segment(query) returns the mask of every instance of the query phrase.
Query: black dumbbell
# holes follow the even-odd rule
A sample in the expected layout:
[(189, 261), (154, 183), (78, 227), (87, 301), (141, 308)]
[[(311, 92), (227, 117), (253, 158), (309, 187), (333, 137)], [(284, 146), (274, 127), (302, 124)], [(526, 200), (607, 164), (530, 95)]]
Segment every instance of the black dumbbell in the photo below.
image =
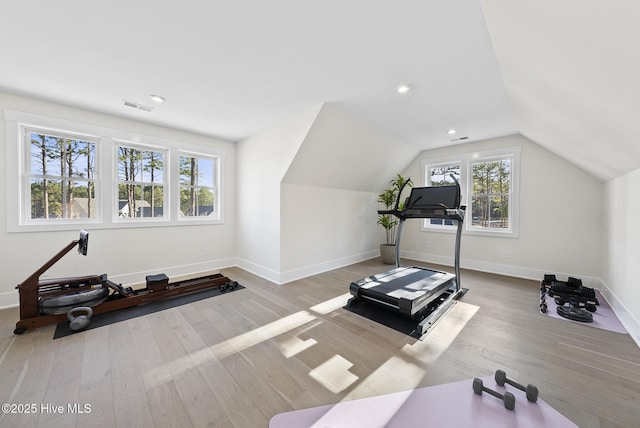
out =
[(220, 291), (223, 292), (227, 291), (228, 290), (233, 290), (237, 288), (238, 286), (238, 282), (236, 281), (229, 281), (221, 285), (220, 286)]
[(503, 395), (495, 391), (484, 386), (482, 379), (476, 378), (473, 381), (473, 389), (476, 394), (481, 395), (484, 391), (491, 395), (502, 400), (503, 400), (505, 408), (509, 410), (514, 410), (515, 406), (515, 397), (511, 392), (507, 392)]
[(516, 388), (526, 392), (526, 396), (528, 401), (532, 402), (536, 402), (538, 397), (539, 390), (535, 385), (529, 384), (525, 387), (522, 385), (514, 381), (507, 378), (506, 373), (502, 370), (497, 370), (495, 374), (495, 380), (498, 385), (503, 386), (505, 385), (505, 383), (510, 385)]

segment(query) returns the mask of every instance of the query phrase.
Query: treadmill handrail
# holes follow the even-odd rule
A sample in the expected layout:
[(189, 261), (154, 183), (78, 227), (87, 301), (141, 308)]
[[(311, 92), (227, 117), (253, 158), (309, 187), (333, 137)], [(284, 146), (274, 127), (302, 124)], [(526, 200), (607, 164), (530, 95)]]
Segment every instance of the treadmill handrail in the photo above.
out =
[(406, 180), (405, 180), (398, 191), (395, 205), (394, 210), (395, 211), (397, 211), (398, 210), (400, 205), (400, 201), (404, 188), (411, 183), (411, 179), (410, 177)]
[[(417, 209), (415, 205), (403, 210), (378, 210), (378, 214), (383, 215), (394, 215), (400, 219), (417, 218), (453, 219), (463, 221), (466, 206), (461, 206), (457, 208), (451, 208), (443, 204), (436, 204), (420, 205)], [(417, 215), (411, 215), (416, 211), (420, 213)], [(430, 209), (434, 210), (432, 212), (426, 211)]]

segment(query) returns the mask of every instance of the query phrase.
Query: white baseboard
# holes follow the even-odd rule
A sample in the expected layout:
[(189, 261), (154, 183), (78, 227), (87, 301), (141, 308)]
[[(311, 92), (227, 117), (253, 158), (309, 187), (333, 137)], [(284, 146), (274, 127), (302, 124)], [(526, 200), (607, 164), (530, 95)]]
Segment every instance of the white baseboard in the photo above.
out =
[(615, 295), (602, 280), (599, 288), (602, 294), (620, 321), (629, 333), (632, 338), (640, 348), (640, 322), (628, 311), (626, 307)]
[[(599, 288), (602, 282), (599, 278), (582, 275), (578, 273), (573, 273), (557, 272), (518, 266), (465, 259), (461, 261), (461, 268), (483, 272), (539, 281), (543, 280), (544, 274), (555, 274), (559, 280), (565, 280), (570, 276), (580, 278), (584, 285), (593, 288)], [(429, 263), (433, 263), (448, 266), (454, 266), (454, 258), (409, 251), (401, 251), (401, 256), (405, 258)]]
[(280, 277), (280, 284), (283, 284), (314, 275), (336, 269), (366, 260), (380, 256), (379, 250), (373, 250), (362, 253), (356, 254), (311, 265), (286, 271), (281, 272)]
[(335, 269), (380, 256), (378, 249), (366, 252), (352, 255), (302, 267), (285, 271), (277, 271), (249, 261), (244, 259), (237, 259), (237, 266), (253, 274), (268, 280), (276, 284), (280, 285)]
[(212, 260), (211, 261), (163, 268), (156, 270), (129, 273), (121, 275), (117, 275), (109, 276), (109, 279), (114, 282), (129, 286), (136, 284), (145, 284), (145, 276), (163, 273), (167, 275), (170, 279), (182, 276), (196, 274), (200, 272), (208, 272), (220, 270), (220, 269), (237, 265), (237, 260), (234, 258)]
[(0, 310), (12, 307), (19, 306), (19, 294), (17, 290), (14, 291), (4, 293), (0, 293)]
[(245, 259), (240, 259), (236, 259), (236, 266), (250, 273), (265, 279), (272, 282), (276, 284), (280, 284), (281, 272), (263, 266), (249, 261)]

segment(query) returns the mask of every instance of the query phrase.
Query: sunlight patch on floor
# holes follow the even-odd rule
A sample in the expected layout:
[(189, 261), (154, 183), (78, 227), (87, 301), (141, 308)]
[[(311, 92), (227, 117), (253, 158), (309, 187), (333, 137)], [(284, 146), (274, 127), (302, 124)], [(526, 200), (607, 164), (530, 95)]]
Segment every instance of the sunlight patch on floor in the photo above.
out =
[(343, 308), (346, 304), (350, 297), (352, 297), (350, 293), (347, 293), (325, 301), (308, 308), (312, 311), (322, 315), (326, 315), (338, 309)]
[(340, 355), (337, 354), (332, 357), (309, 372), (309, 376), (313, 378), (331, 392), (337, 394), (345, 390), (359, 379), (359, 377), (348, 371), (354, 364)]
[[(409, 397), (420, 382), (424, 375), (424, 370), (412, 363), (396, 356), (392, 356), (344, 396), (340, 402), (348, 401), (377, 396), (400, 390), (405, 390), (405, 392), (395, 395), (392, 400), (385, 400), (384, 405), (375, 408), (377, 426), (384, 426), (387, 421), (391, 420)], [(348, 420), (349, 415), (344, 415), (344, 410), (338, 406), (333, 406), (323, 416), (314, 423), (313, 427), (323, 427), (330, 426), (323, 421), (331, 421), (336, 419), (337, 414), (341, 420)]]
[(293, 329), (301, 326), (316, 319), (315, 316), (306, 311), (300, 311), (259, 327), (255, 329), (229, 339), (219, 344), (214, 345), (207, 349), (214, 353), (218, 359), (224, 359), (230, 355), (247, 349), (260, 343), (274, 338)]
[(422, 362), (434, 361), (440, 357), (451, 345), (466, 325), (473, 317), (480, 308), (477, 306), (457, 301), (455, 305), (442, 317), (428, 334), (420, 340), (413, 343), (408, 343), (403, 346), (401, 351), (408, 356)]
[(393, 355), (388, 360), (384, 362), (343, 397), (342, 401), (346, 401), (373, 396), (405, 389), (414, 388), (420, 383), (425, 374), (425, 370), (412, 362), (401, 357)]
[(143, 374), (145, 383), (150, 388), (161, 384), (165, 382), (166, 373), (170, 373), (174, 376), (201, 364), (205, 364), (214, 359), (221, 360), (265, 341), (272, 339), (293, 329), (301, 326), (316, 319), (315, 316), (306, 311), (300, 311), (277, 320), (209, 347), (197, 351), (150, 370)]
[[(420, 366), (423, 362), (436, 360), (448, 349), (465, 326), (478, 310), (478, 306), (458, 302), (438, 323), (423, 341), (417, 341), (403, 345), (400, 355), (392, 356), (369, 375), (360, 382), (339, 401), (343, 402), (378, 396), (395, 392), (403, 391), (393, 395), (393, 399), (385, 399), (384, 406), (376, 406), (376, 422), (381, 426), (392, 419), (419, 385), (426, 373), (425, 369)], [(330, 409), (319, 419), (314, 423), (313, 427), (324, 427), (338, 416), (342, 420), (350, 415), (344, 415), (338, 405)]]
[[(144, 373), (145, 384), (151, 387), (168, 381), (167, 374), (174, 376), (212, 360), (221, 360), (266, 341), (276, 339), (284, 358), (290, 358), (309, 349), (318, 343), (315, 338), (301, 339), (292, 333), (290, 337), (278, 337), (307, 325), (318, 325), (322, 320), (312, 313), (304, 310), (289, 315), (211, 346), (172, 361)], [(393, 356), (364, 379), (357, 383), (360, 378), (348, 371), (354, 364), (340, 355), (336, 355), (309, 372), (310, 376), (330, 391), (337, 394), (357, 384), (345, 397), (342, 401), (360, 398), (417, 386), (424, 376), (424, 370), (401, 356)], [(404, 345), (401, 352), (415, 361), (433, 360), (442, 355), (479, 308), (475, 306), (458, 302), (429, 334), (427, 340)], [(328, 314), (344, 306), (350, 295), (346, 293), (313, 306), (308, 309), (318, 314)]]
[[(350, 402), (348, 406), (340, 405), (333, 406), (316, 421), (311, 426), (311, 428), (323, 428), (336, 426), (336, 421), (339, 421), (339, 426), (352, 427), (361, 427), (366, 426), (385, 427), (404, 405), (414, 392), (414, 389), (400, 392), (381, 396), (376, 396), (367, 400), (359, 400)], [(428, 423), (428, 416), (425, 409), (424, 425), (416, 423), (414, 426), (430, 426)], [(438, 409), (430, 409), (430, 411), (438, 411)], [(425, 403), (426, 408), (429, 403)]]
[(279, 346), (281, 351), (286, 358), (290, 358), (304, 351), (317, 344), (316, 340), (311, 338), (304, 340), (299, 339), (297, 336), (292, 336), (294, 337), (287, 338), (280, 341)]

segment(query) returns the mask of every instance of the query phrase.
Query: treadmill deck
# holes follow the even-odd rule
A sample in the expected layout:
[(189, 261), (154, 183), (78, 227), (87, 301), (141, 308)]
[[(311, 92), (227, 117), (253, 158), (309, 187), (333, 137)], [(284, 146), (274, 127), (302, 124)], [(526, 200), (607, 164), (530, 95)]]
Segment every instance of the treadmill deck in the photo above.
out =
[(441, 295), (455, 284), (456, 275), (450, 273), (432, 270), (425, 268), (408, 266), (396, 268), (350, 283), (350, 293), (356, 298), (370, 301), (394, 308), (406, 315), (413, 317), (435, 299)]

